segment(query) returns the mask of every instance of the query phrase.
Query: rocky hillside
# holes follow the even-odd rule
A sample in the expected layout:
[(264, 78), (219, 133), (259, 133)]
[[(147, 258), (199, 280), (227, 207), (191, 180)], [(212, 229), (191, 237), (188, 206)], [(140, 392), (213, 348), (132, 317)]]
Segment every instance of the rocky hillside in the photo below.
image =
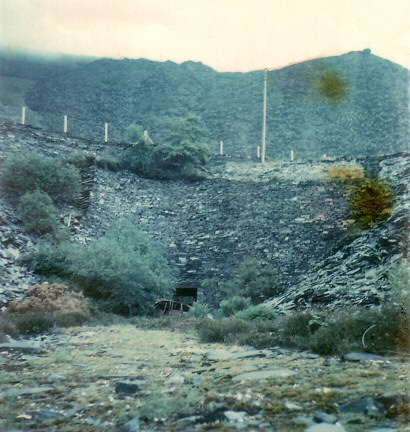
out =
[[(257, 145), (261, 145), (263, 88), (263, 71), (243, 73), (220, 73), (200, 63), (188, 62), (181, 64), (126, 59), (122, 60), (102, 59), (91, 61), (72, 61), (47, 64), (32, 61), (26, 68), (23, 61), (19, 63), (2, 62), (0, 76), (22, 80), (17, 83), (22, 98), (31, 110), (27, 119), (52, 130), (61, 131), (63, 127), (63, 116), (68, 114), (70, 131), (75, 135), (104, 139), (104, 122), (109, 122), (111, 140), (123, 140), (128, 124), (140, 123), (156, 141), (161, 142), (164, 118), (168, 116), (185, 116), (191, 112), (203, 117), (216, 151), (219, 141), (224, 141), (227, 154), (255, 157)], [(362, 157), (376, 154), (381, 155), (408, 149), (409, 124), (408, 109), (409, 72), (400, 66), (371, 54), (370, 49), (334, 57), (312, 60), (269, 72), (268, 79), (267, 136), (267, 155), (272, 160), (288, 160), (291, 148), (295, 151), (298, 160), (319, 159), (325, 154), (340, 157)], [(5, 99), (1, 112), (3, 117), (11, 114)], [(4, 81), (4, 91), (9, 92), (10, 82)]]
[[(390, 267), (407, 254), (408, 236), (408, 190), (406, 181), (409, 171), (409, 155), (398, 154), (384, 157), (361, 160), (361, 164), (387, 177), (394, 186), (396, 198), (395, 210), (387, 222), (360, 235), (350, 236), (352, 224), (347, 209), (345, 191), (339, 185), (328, 180), (327, 173), (330, 166), (347, 162), (342, 160), (318, 163), (270, 163), (263, 166), (236, 162), (222, 158), (216, 161), (208, 180), (191, 182), (147, 180), (125, 171), (113, 172), (94, 167), (89, 213), (73, 215), (72, 234), (75, 241), (86, 242), (105, 231), (112, 222), (123, 216), (129, 216), (166, 250), (169, 260), (180, 269), (179, 285), (199, 287), (202, 295), (207, 296), (211, 293), (202, 289), (206, 278), (229, 280), (235, 277), (241, 264), (250, 257), (274, 266), (279, 270), (280, 282), (286, 289), (285, 295), (275, 302), (286, 308), (313, 303), (337, 305), (345, 302), (366, 304), (379, 302), (387, 285), (386, 276)], [(121, 144), (104, 145), (99, 142), (65, 136), (7, 122), (1, 122), (0, 161), (14, 152), (36, 152), (58, 157), (80, 152), (87, 152), (99, 156), (118, 154), (124, 149)], [(2, 290), (0, 300), (6, 303), (34, 278), (28, 270), (19, 266), (17, 258), (31, 247), (32, 241), (24, 232), (1, 193), (0, 196), (2, 275)]]

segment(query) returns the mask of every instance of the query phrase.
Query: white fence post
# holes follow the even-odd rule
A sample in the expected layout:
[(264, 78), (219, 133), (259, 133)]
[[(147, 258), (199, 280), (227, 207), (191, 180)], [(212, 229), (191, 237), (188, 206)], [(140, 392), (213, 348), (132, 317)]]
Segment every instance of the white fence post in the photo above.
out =
[(26, 107), (22, 107), (22, 117), (21, 121), (22, 125), (25, 125), (26, 123)]
[(220, 141), (220, 155), (224, 155), (224, 145), (223, 141)]
[(67, 115), (64, 115), (64, 133), (67, 133), (68, 131), (68, 119)]
[(291, 150), (291, 161), (294, 161), (294, 150)]
[(261, 155), (261, 150), (260, 146), (257, 146), (257, 158), (260, 159)]
[(105, 125), (105, 143), (108, 143), (108, 122), (106, 122)]

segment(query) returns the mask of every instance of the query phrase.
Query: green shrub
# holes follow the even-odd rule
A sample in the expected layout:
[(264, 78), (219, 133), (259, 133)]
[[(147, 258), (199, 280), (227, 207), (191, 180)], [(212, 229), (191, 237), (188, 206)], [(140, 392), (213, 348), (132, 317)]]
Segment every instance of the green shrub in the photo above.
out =
[(242, 311), (250, 307), (251, 303), (250, 299), (240, 296), (233, 296), (232, 298), (225, 300), (221, 301), (219, 307), (219, 311), (224, 317), (228, 317), (233, 315), (240, 311)]
[(91, 315), (87, 314), (83, 312), (68, 312), (62, 313), (54, 314), (53, 319), (54, 324), (60, 327), (66, 327), (81, 326), (85, 324), (90, 322), (92, 319)]
[(77, 195), (80, 189), (80, 177), (78, 171), (75, 167), (65, 164), (60, 160), (49, 157), (37, 155), (28, 155), (26, 156), (17, 154), (6, 160), (3, 169), (2, 180), (5, 186), (9, 196), (12, 200), (16, 199), (28, 192), (32, 192), (38, 190), (48, 194), (55, 203), (74, 203)]
[(358, 224), (364, 228), (368, 228), (388, 218), (392, 211), (393, 207), (393, 194), (391, 189), (386, 183), (379, 179), (375, 178), (365, 177), (364, 179), (356, 182), (350, 187), (350, 202), (352, 215), (356, 220)]
[(122, 166), (122, 162), (119, 160), (114, 158), (108, 157), (96, 157), (95, 159), (95, 163), (98, 168), (101, 168), (109, 171), (116, 172), (120, 171), (123, 167)]
[(410, 348), (410, 311), (401, 304), (388, 303), (378, 308), (371, 309), (363, 308), (350, 308), (334, 311), (311, 311), (295, 312), (285, 317), (263, 320), (245, 320), (246, 314), (252, 307), (241, 312), (230, 318), (218, 319), (202, 319), (197, 323), (196, 327), (200, 341), (251, 345), (257, 348), (267, 348), (278, 345), (296, 349), (308, 350), (321, 355), (338, 355), (350, 352), (365, 351), (371, 353), (384, 355), (399, 352), (408, 352)]
[[(377, 309), (351, 308), (330, 312), (299, 312), (277, 320), (277, 342), (282, 345), (293, 348), (304, 349), (323, 355), (332, 355), (345, 353), (351, 351), (365, 351), (378, 354), (384, 354), (400, 350), (404, 351), (409, 348), (410, 344), (409, 340), (410, 326), (407, 315), (403, 314), (401, 304), (386, 304)], [(365, 345), (363, 346), (363, 335), (365, 335), (364, 341)]]
[(203, 318), (196, 326), (199, 338), (202, 342), (224, 342), (233, 343), (236, 335), (248, 332), (250, 324), (243, 320), (232, 318), (217, 319)]
[(194, 305), (190, 308), (189, 313), (190, 316), (198, 318), (202, 317), (206, 317), (210, 312), (209, 306), (207, 304), (201, 303), (194, 303)]
[(271, 266), (262, 266), (257, 260), (251, 259), (243, 263), (240, 269), (238, 283), (241, 295), (250, 298), (253, 304), (257, 304), (269, 298), (276, 296), (281, 293), (283, 289), (278, 282), (278, 272)]
[(58, 242), (51, 238), (48, 239), (44, 238), (37, 242), (35, 248), (28, 253), (23, 255), (21, 259), (22, 263), (28, 266), (38, 274), (48, 277), (47, 279), (55, 277), (68, 278), (71, 273), (67, 259), (72, 254), (73, 246), (70, 242), (66, 241)]
[(123, 162), (125, 167), (138, 174), (154, 178), (172, 179), (177, 178), (199, 179), (203, 177), (197, 168), (206, 164), (210, 153), (209, 144), (207, 138), (207, 132), (203, 125), (202, 120), (197, 116), (191, 114), (186, 117), (166, 118), (163, 123), (161, 138), (161, 144), (155, 144), (145, 135), (140, 127), (129, 126), (132, 137), (128, 139), (134, 144), (124, 153)]
[(259, 305), (255, 306), (251, 306), (239, 312), (235, 313), (234, 317), (239, 319), (246, 320), (273, 320), (277, 318), (277, 312), (271, 307), (263, 305)]
[(96, 159), (94, 155), (86, 153), (74, 153), (67, 157), (65, 160), (67, 163), (79, 169), (79, 170), (88, 168), (94, 164)]
[(235, 317), (220, 319), (212, 319), (206, 318), (199, 321), (196, 326), (197, 331), (200, 341), (210, 343), (225, 343), (245, 345), (250, 345), (259, 348), (268, 348), (274, 345), (275, 341), (272, 335), (274, 331), (274, 324), (269, 321), (263, 321), (259, 320), (251, 321), (242, 320)]
[(144, 130), (142, 126), (136, 124), (132, 124), (127, 127), (127, 128), (125, 136), (126, 141), (130, 143), (134, 144), (141, 140), (144, 136)]
[(56, 208), (55, 208), (51, 199), (47, 194), (39, 190), (25, 193), (19, 200), (17, 210), (19, 216), (28, 231), (34, 234), (41, 235), (56, 231), (59, 225), (59, 216)]
[(28, 335), (33, 335), (50, 331), (53, 327), (54, 324), (53, 319), (51, 314), (47, 314), (43, 312), (28, 312), (30, 313), (17, 314), (10, 316), (11, 320), (21, 334)]
[[(258, 319), (252, 321), (236, 320), (224, 331), (227, 331), (226, 342), (238, 345), (247, 345), (252, 346), (258, 349), (270, 348), (277, 345), (276, 336), (276, 329), (275, 322), (271, 320), (256, 320)], [(243, 328), (237, 323), (242, 321)]]
[(171, 295), (175, 285), (175, 271), (169, 265), (163, 253), (157, 245), (130, 221), (120, 221), (104, 236), (92, 241), (87, 245), (77, 245), (68, 243), (56, 244), (42, 244), (37, 253), (31, 259), (36, 271), (49, 274), (57, 274), (64, 277), (81, 288), (85, 294), (99, 301), (99, 305), (106, 311), (128, 315), (146, 313), (153, 310), (155, 298)]

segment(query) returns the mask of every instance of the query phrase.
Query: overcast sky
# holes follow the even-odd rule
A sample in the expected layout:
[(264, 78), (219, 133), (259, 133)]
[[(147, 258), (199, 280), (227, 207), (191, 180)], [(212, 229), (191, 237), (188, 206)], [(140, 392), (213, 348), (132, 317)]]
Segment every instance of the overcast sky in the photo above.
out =
[(373, 53), (410, 68), (410, 0), (0, 0), (0, 48), (34, 50), (52, 53), (80, 54), (101, 57), (126, 58), (147, 58), (160, 61), (171, 60), (179, 63), (187, 60), (200, 61), (220, 71), (246, 71), (265, 68), (274, 69), (311, 58), (342, 54), (349, 51), (371, 48)]

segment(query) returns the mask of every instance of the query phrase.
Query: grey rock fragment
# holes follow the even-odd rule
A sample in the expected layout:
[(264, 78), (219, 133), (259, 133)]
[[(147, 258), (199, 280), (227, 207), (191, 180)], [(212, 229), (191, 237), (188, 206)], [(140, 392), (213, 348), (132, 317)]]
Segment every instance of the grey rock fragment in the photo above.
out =
[(65, 414), (46, 408), (41, 408), (36, 411), (34, 415), (34, 419), (37, 421), (41, 422), (49, 420), (55, 420), (63, 418), (65, 418)]
[(385, 357), (367, 353), (353, 352), (345, 355), (343, 357), (344, 360), (352, 362), (357, 362), (376, 361), (386, 361)]
[(339, 411), (343, 413), (362, 413), (368, 415), (385, 415), (386, 411), (382, 403), (377, 401), (371, 397), (365, 397), (367, 398), (362, 398), (354, 400), (340, 406)]
[(309, 427), (308, 429), (305, 429), (305, 432), (346, 432), (346, 430), (342, 425), (338, 424), (333, 425), (335, 424), (320, 423)]
[(124, 430), (127, 432), (136, 432), (140, 431), (141, 426), (139, 417), (135, 417), (132, 419), (124, 425)]
[(252, 380), (258, 380), (270, 378), (282, 378), (291, 376), (297, 373), (289, 369), (281, 369), (277, 369), (265, 370), (246, 372), (233, 377), (233, 381)]
[(121, 381), (123, 382), (118, 382), (116, 383), (115, 392), (121, 394), (135, 394), (139, 389), (139, 383), (132, 381)]
[(334, 416), (321, 411), (318, 411), (313, 414), (313, 420), (318, 423), (325, 423), (332, 424), (336, 423), (338, 419)]

